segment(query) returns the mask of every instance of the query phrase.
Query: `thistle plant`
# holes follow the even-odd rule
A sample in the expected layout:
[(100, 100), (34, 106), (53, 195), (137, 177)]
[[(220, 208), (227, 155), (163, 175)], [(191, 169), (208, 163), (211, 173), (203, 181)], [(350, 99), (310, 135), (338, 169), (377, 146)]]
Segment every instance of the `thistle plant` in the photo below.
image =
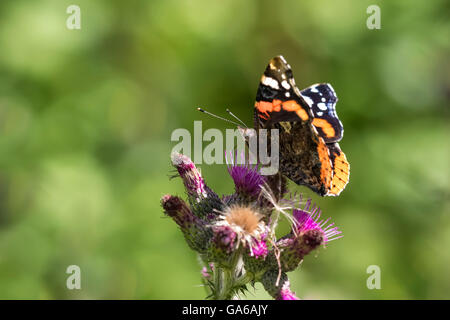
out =
[[(207, 186), (199, 171), (189, 157), (175, 152), (172, 156), (172, 163), (183, 181), (187, 195), (187, 202), (178, 196), (166, 195), (162, 197), (161, 204), (166, 215), (172, 218), (179, 227), (189, 247), (197, 252), (203, 267), (201, 271), (203, 281), (210, 293), (207, 298), (216, 299), (236, 299), (247, 290), (248, 286), (260, 281), (264, 288), (275, 300), (297, 300), (295, 293), (291, 291), (287, 272), (294, 271), (309, 253), (333, 240), (341, 237), (341, 231), (326, 219), (322, 221), (320, 209), (312, 203), (311, 199), (303, 200), (301, 195), (289, 195), (286, 179), (282, 175), (262, 176), (257, 167), (247, 163), (235, 164), (235, 155), (231, 157), (228, 166), (228, 172), (234, 181), (235, 189), (233, 194), (220, 197)], [(275, 233), (280, 217), (285, 217), (291, 223), (291, 232), (278, 239)]]

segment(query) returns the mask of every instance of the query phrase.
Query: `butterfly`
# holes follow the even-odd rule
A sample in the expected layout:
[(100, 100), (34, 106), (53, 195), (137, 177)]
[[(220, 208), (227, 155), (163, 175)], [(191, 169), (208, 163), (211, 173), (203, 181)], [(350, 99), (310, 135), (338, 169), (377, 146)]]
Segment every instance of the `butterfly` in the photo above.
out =
[(279, 129), (279, 172), (297, 184), (306, 186), (321, 196), (338, 196), (346, 186), (349, 180), (350, 166), (338, 143), (343, 138), (343, 126), (336, 113), (335, 105), (338, 100), (332, 85), (325, 83), (315, 84), (301, 91), (297, 88), (290, 65), (286, 61), (281, 55), (271, 59), (262, 76), (258, 87), (254, 109), (254, 124), (255, 130), (266, 129)]

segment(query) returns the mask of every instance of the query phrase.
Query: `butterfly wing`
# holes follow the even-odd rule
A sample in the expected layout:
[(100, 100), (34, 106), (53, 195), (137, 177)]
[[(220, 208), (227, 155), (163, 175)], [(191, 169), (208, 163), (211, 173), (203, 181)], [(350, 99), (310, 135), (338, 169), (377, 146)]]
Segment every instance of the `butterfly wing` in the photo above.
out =
[(303, 100), (297, 87), (290, 67), (282, 56), (278, 56), (270, 60), (270, 61), (264, 73), (261, 78), (256, 97), (255, 108), (255, 124), (256, 128), (261, 128), (270, 127), (271, 124), (284, 121), (301, 121), (310, 122), (313, 116), (309, 105)]
[(345, 154), (341, 150), (338, 143), (331, 144), (327, 144), (330, 156), (332, 167), (333, 174), (332, 176), (331, 187), (328, 191), (328, 195), (334, 196), (338, 196), (344, 189), (348, 183), (349, 179), (350, 170), (350, 166), (347, 160)]
[(340, 141), (343, 136), (343, 126), (337, 115), (335, 107), (338, 99), (332, 85), (325, 83), (313, 85), (301, 91), (300, 93), (303, 99), (307, 102), (311, 109), (314, 118), (312, 122), (321, 137), (324, 139), (326, 143), (332, 143)]

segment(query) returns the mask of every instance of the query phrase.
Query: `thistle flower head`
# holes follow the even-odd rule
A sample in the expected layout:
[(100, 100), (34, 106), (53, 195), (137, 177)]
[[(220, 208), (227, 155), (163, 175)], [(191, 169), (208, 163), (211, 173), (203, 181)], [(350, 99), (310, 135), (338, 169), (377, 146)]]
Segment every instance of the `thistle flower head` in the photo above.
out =
[(216, 226), (224, 226), (230, 228), (236, 235), (237, 240), (236, 245), (242, 244), (245, 247), (249, 248), (253, 253), (253, 245), (261, 240), (266, 230), (266, 226), (260, 213), (250, 206), (233, 205), (227, 208), (219, 217), (219, 219), (216, 223)]
[(295, 220), (295, 226), (294, 226), (296, 233), (303, 234), (308, 234), (310, 237), (316, 235), (316, 239), (320, 233), (323, 239), (323, 243), (325, 244), (331, 241), (342, 237), (341, 233), (343, 233), (337, 229), (339, 228), (335, 227), (333, 223), (328, 224), (330, 218), (326, 219), (327, 220), (320, 219), (321, 214), (321, 210), (311, 202), (310, 198), (306, 203), (304, 209), (293, 209), (293, 216)]
[[(235, 186), (235, 190), (237, 194), (244, 195), (249, 197), (256, 198), (259, 196), (261, 190), (261, 186), (266, 182), (266, 178), (259, 173), (258, 167), (252, 165), (247, 162), (243, 161), (243, 165), (235, 164), (235, 158), (231, 153), (231, 163), (228, 163), (228, 171), (234, 182)], [(243, 154), (241, 157), (244, 158)]]

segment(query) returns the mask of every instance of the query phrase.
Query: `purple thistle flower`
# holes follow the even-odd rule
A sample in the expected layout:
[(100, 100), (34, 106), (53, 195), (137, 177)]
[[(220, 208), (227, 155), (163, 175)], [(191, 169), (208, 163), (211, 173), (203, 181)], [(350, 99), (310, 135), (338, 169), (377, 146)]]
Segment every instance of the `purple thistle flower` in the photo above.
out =
[(313, 204), (312, 205), (311, 199), (308, 199), (303, 210), (301, 209), (293, 209), (293, 216), (296, 223), (294, 227), (296, 232), (301, 234), (306, 232), (310, 230), (318, 230), (323, 236), (323, 243), (325, 244), (330, 241), (338, 239), (342, 237), (341, 233), (338, 229), (338, 227), (333, 227), (335, 223), (327, 224), (330, 218), (323, 220), (319, 220), (321, 215), (321, 210)]
[(281, 250), (280, 259), (279, 259), (281, 267), (284, 272), (287, 272), (295, 270), (307, 254), (308, 254), (321, 245), (342, 236), (336, 237), (342, 232), (331, 224), (326, 226), (329, 220), (319, 220), (321, 212), (319, 208), (312, 204), (310, 198), (303, 209), (293, 209), (293, 216), (294, 220), (293, 229), (291, 233), (277, 241), (276, 246)]
[[(266, 182), (266, 178), (260, 174), (257, 167), (250, 164), (245, 161), (241, 161), (245, 164), (236, 164), (233, 156), (231, 153), (231, 164), (228, 164), (228, 171), (234, 182), (236, 194), (243, 195), (256, 199), (259, 195), (261, 191), (261, 186)], [(244, 154), (240, 157), (244, 160)]]

